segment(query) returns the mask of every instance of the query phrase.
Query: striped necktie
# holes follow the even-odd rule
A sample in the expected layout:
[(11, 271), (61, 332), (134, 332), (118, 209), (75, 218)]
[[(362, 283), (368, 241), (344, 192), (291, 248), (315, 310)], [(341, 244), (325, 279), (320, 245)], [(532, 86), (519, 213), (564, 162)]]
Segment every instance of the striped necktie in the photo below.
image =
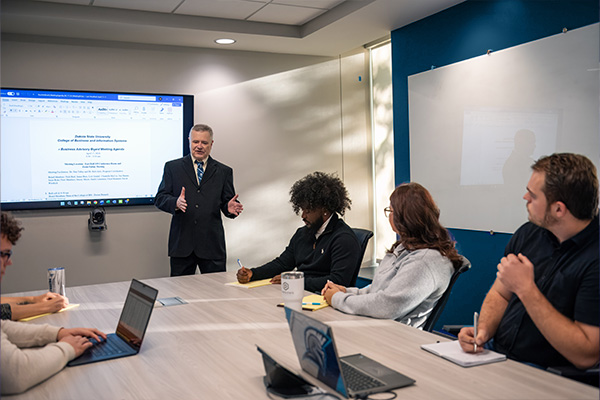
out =
[(201, 181), (203, 176), (204, 171), (203, 166), (204, 163), (201, 161), (195, 161), (195, 162), (197, 165), (197, 171), (198, 183), (199, 185)]

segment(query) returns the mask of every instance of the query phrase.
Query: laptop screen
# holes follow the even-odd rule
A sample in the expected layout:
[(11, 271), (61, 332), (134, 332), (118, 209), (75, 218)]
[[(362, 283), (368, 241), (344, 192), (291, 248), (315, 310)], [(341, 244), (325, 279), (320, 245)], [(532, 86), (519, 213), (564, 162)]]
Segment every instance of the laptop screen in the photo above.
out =
[(137, 350), (139, 350), (143, 338), (151, 315), (158, 292), (153, 288), (133, 279), (124, 305), (122, 311), (116, 331), (116, 334)]
[(286, 316), (291, 332), (294, 344), (302, 369), (346, 397), (348, 396), (340, 369), (337, 353), (330, 328), (321, 322), (294, 311), (286, 307)]

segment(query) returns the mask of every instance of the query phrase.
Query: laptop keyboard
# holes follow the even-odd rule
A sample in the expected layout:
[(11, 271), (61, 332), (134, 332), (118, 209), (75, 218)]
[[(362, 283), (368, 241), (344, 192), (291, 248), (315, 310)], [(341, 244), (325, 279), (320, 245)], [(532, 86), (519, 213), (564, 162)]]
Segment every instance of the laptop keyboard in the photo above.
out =
[(117, 344), (117, 341), (109, 340), (111, 341), (106, 341), (98, 343), (93, 346), (88, 350), (92, 356), (100, 356), (126, 354), (127, 350), (121, 346), (124, 344)]
[(351, 365), (341, 360), (342, 373), (346, 382), (347, 387), (351, 390), (355, 392), (371, 389), (384, 386), (383, 382), (368, 375)]

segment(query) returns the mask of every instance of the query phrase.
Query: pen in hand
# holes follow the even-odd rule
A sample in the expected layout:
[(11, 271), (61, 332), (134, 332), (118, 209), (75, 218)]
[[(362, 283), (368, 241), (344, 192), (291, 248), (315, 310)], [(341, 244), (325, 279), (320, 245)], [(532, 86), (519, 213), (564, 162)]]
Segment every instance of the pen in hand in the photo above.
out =
[(237, 262), (240, 268), (236, 273), (236, 277), (239, 283), (244, 284), (248, 283), (252, 280), (252, 276), (253, 274), (251, 269), (248, 269), (244, 267), (239, 258), (238, 257)]
[(476, 341), (477, 337), (478, 325), (479, 314), (476, 312), (474, 314), (474, 352), (477, 352), (477, 345)]

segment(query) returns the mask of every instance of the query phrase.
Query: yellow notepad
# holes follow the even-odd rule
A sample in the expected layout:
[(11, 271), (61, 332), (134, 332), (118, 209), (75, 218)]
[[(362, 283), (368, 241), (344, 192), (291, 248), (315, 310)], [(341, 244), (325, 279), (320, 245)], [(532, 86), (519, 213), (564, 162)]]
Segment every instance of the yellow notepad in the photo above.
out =
[(271, 284), (271, 278), (267, 278), (269, 279), (257, 280), (259, 281), (253, 281), (246, 283), (232, 282), (224, 284), (230, 286), (235, 286), (247, 288), (252, 288), (269, 285)]
[[(23, 318), (18, 321), (23, 322), (29, 321), (43, 316), (44, 316), (52, 314), (53, 313), (44, 313), (42, 314), (33, 316), (25, 318)], [(75, 308), (79, 306), (79, 304), (69, 304), (64, 308), (56, 312), (61, 312)]]
[[(315, 294), (303, 297), (302, 309), (305, 310), (315, 311), (329, 306), (329, 304), (325, 301), (324, 296)], [(283, 307), (285, 303), (279, 303), (278, 306)]]

